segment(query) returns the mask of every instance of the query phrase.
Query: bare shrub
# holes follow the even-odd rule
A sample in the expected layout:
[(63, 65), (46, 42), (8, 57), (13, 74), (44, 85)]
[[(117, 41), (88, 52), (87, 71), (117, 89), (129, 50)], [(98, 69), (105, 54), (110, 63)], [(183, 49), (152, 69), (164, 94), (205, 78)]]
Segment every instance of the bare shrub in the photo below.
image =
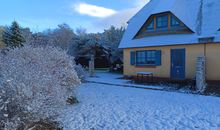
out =
[(60, 128), (58, 123), (49, 121), (47, 120), (41, 120), (37, 122), (27, 123), (26, 126), (22, 126), (17, 129), (18, 130), (62, 130), (62, 128)]
[[(42, 119), (52, 119), (58, 114), (59, 110), (63, 108), (66, 104), (67, 98), (71, 96), (75, 97), (75, 89), (80, 83), (80, 79), (79, 79), (75, 70), (75, 66), (74, 59), (67, 55), (65, 51), (50, 46), (44, 47), (36, 47), (26, 46), (22, 48), (17, 48), (13, 50), (9, 50), (6, 54), (2, 53), (0, 55), (0, 92), (1, 90), (0, 99), (0, 119), (8, 126), (12, 127), (13, 125), (16, 127), (22, 123), (33, 121), (35, 122)], [(8, 129), (15, 129), (13, 128), (5, 128)]]

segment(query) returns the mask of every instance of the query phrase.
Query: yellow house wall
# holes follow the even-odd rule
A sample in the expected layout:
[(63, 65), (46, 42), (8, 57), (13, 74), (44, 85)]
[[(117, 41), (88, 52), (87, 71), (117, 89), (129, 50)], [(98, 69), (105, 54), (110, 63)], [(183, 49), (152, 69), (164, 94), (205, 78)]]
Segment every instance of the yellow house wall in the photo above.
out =
[[(198, 56), (202, 56), (206, 54), (207, 56), (207, 67), (206, 65), (207, 79), (210, 80), (220, 80), (220, 44), (199, 44), (195, 45), (188, 45), (170, 46), (156, 47), (136, 48), (128, 49), (124, 49), (124, 75), (136, 75), (136, 72), (142, 71), (146, 71), (153, 72), (156, 77), (161, 77), (168, 78), (170, 77), (171, 55), (171, 49), (185, 48), (186, 50), (186, 66), (185, 70), (186, 70), (185, 74), (187, 79), (191, 79), (195, 77), (196, 69), (196, 60)], [(160, 50), (162, 51), (162, 55), (161, 60), (162, 58), (162, 64), (161, 66), (151, 67), (141, 67), (131, 66), (130, 63), (130, 51), (137, 51), (139, 50)]]
[(206, 67), (207, 79), (210, 80), (220, 80), (220, 44), (207, 44), (206, 47)]

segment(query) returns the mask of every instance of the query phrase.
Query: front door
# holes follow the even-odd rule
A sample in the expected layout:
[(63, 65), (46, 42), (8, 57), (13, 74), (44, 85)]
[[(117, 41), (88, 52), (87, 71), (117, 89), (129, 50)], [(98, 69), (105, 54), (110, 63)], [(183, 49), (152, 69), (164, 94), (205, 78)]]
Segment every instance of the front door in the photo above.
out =
[(171, 49), (171, 78), (177, 80), (184, 80), (185, 78), (185, 49)]

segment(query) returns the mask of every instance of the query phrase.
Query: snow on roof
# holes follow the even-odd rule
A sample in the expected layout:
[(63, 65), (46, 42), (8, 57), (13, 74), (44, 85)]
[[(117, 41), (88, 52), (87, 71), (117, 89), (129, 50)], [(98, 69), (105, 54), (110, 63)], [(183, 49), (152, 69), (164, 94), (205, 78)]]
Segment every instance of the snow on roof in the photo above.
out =
[[(140, 47), (157, 46), (181, 44), (195, 44), (199, 42), (198, 39), (200, 37), (209, 37), (214, 36), (214, 42), (220, 42), (220, 31), (218, 31), (220, 27), (220, 14), (217, 12), (220, 12), (220, 0), (152, 0), (147, 4), (134, 16), (129, 20), (129, 23), (125, 33), (119, 46), (119, 48), (129, 48)], [(175, 16), (179, 18), (189, 29), (194, 32), (191, 34), (174, 34), (155, 36), (150, 36), (139, 39), (134, 39), (135, 36), (140, 29), (146, 21), (151, 15), (166, 12), (171, 11)]]

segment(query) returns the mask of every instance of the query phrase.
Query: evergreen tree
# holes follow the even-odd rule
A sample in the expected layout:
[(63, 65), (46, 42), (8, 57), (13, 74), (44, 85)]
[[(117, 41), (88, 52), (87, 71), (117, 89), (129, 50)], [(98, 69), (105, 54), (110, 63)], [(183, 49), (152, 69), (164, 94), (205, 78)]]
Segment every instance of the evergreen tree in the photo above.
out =
[(0, 27), (0, 48), (4, 47), (3, 36), (4, 28), (2, 27)]
[(113, 62), (119, 59), (122, 61), (123, 57), (123, 52), (120, 48), (119, 50), (118, 47), (125, 31), (125, 27), (117, 28), (113, 26), (112, 25), (109, 29), (105, 30), (104, 31), (101, 38), (101, 42), (102, 42), (101, 44), (109, 48), (110, 48), (111, 52), (111, 62)]
[(22, 47), (24, 42), (25, 42), (25, 40), (23, 36), (22, 35), (21, 29), (19, 25), (15, 20), (10, 27), (6, 28), (6, 30), (4, 32), (3, 36), (3, 40), (7, 47), (14, 48), (18, 47)]
[(8, 46), (10, 43), (10, 31), (9, 27), (5, 27), (5, 30), (3, 31), (2, 38), (4, 44)]

